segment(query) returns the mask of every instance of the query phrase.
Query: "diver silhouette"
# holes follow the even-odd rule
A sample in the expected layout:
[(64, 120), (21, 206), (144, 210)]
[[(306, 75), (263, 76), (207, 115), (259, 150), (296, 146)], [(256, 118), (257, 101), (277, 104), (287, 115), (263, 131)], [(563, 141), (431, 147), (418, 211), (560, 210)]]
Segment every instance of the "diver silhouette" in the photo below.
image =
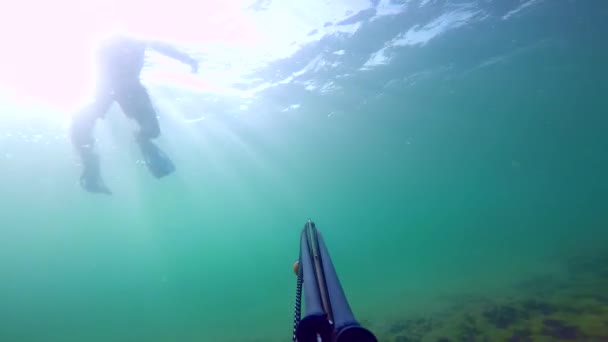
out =
[(156, 112), (146, 89), (140, 81), (140, 74), (144, 65), (146, 49), (151, 49), (191, 66), (193, 74), (198, 71), (198, 61), (186, 54), (163, 42), (142, 40), (124, 36), (115, 36), (101, 43), (96, 56), (98, 77), (93, 101), (74, 116), (70, 130), (71, 140), (78, 153), (83, 165), (83, 172), (80, 178), (80, 185), (89, 192), (111, 194), (101, 176), (99, 160), (94, 148), (93, 130), (97, 119), (103, 118), (113, 102), (117, 102), (126, 116), (136, 121), (140, 129), (135, 134), (135, 139), (139, 146), (149, 171), (157, 178), (161, 178), (170, 174), (176, 169), (173, 163), (151, 140), (160, 137), (161, 132)]

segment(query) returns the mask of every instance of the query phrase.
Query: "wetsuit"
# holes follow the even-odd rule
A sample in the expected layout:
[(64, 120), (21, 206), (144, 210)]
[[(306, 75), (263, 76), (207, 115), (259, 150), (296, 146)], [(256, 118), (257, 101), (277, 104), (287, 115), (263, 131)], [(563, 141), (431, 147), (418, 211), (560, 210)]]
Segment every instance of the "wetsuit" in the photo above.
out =
[(97, 57), (98, 81), (93, 102), (75, 116), (71, 130), (72, 141), (78, 152), (83, 163), (84, 169), (81, 179), (81, 185), (89, 192), (110, 193), (101, 178), (98, 158), (94, 150), (93, 129), (97, 118), (103, 118), (115, 100), (126, 116), (136, 121), (139, 127), (136, 138), (150, 172), (158, 178), (165, 176), (174, 171), (174, 166), (170, 160), (151, 140), (160, 136), (160, 129), (156, 112), (146, 89), (140, 81), (140, 74), (144, 64), (146, 48), (151, 48), (170, 57), (177, 59), (192, 66), (192, 71), (196, 73), (198, 64), (194, 59), (174, 49), (170, 46), (159, 42), (149, 42), (123, 37), (114, 37), (101, 44)]

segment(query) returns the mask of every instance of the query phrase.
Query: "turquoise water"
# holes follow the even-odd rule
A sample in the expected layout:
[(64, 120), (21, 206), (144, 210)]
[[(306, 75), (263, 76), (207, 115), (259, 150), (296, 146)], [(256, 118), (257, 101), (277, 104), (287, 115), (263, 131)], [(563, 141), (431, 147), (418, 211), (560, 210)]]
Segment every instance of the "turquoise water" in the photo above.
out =
[[(177, 173), (159, 182), (148, 173), (132, 140), (132, 125), (115, 106), (96, 130), (105, 180), (115, 193), (111, 196), (93, 196), (77, 186), (80, 169), (66, 134), (70, 113), (47, 102), (20, 101), (9, 81), (1, 84), (0, 109), (0, 341), (288, 341), (291, 337), (296, 277), (291, 268), (299, 253), (299, 234), (307, 217), (314, 220), (325, 239), (356, 317), (377, 333), (381, 341), (398, 341), (393, 322), (444, 311), (455, 303), (474, 302), (479, 298), (524, 297), (535, 286), (549, 286), (569, 276), (568, 260), (606, 254), (608, 211), (607, 102), (608, 8), (603, 1), (382, 1), (327, 4), (323, 2), (287, 5), (264, 0), (242, 11), (262, 22), (272, 14), (285, 36), (269, 36), (270, 45), (246, 49), (238, 44), (206, 50), (203, 42), (182, 45), (202, 58), (200, 76), (190, 83), (165, 77), (187, 71), (157, 58), (142, 75), (158, 108), (164, 137), (158, 141), (177, 164)], [(602, 289), (607, 280), (591, 272), (582, 287)], [(189, 86), (195, 81), (216, 80), (222, 90)], [(265, 57), (243, 53), (257, 50), (276, 45)], [(608, 337), (608, 309), (603, 317), (606, 327), (593, 330)], [(576, 302), (578, 297), (564, 293), (561, 302)], [(446, 333), (453, 340), (476, 340)]]

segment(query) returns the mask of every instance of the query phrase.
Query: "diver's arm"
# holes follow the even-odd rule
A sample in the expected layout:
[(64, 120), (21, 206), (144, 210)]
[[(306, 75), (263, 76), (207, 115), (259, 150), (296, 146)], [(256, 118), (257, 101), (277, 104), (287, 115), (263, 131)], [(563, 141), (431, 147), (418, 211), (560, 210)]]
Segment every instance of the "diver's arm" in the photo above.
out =
[(187, 54), (183, 52), (168, 44), (162, 42), (156, 41), (146, 41), (146, 46), (166, 56), (170, 57), (179, 61), (192, 67), (192, 71), (195, 72), (198, 70), (198, 61)]

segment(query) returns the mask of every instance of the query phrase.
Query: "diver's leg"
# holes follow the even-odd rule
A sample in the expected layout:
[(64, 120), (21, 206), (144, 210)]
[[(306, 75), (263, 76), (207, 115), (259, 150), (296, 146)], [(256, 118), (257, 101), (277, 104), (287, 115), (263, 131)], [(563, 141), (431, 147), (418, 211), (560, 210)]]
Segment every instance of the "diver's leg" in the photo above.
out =
[(81, 186), (86, 190), (90, 192), (111, 194), (109, 190), (106, 186), (101, 178), (100, 173), (99, 160), (94, 148), (94, 140), (93, 133), (96, 121), (106, 113), (113, 101), (109, 94), (97, 97), (94, 102), (84, 108), (73, 117), (72, 123), (70, 129), (70, 135), (72, 143), (77, 151), (80, 159), (83, 164), (83, 173), (81, 177)]
[(157, 138), (161, 135), (157, 114), (146, 90), (140, 83), (131, 86), (125, 91), (118, 95), (117, 99), (124, 113), (138, 123), (139, 129), (136, 135), (136, 139), (139, 145), (149, 170), (155, 177), (160, 178), (169, 175), (175, 170), (175, 166), (162, 150), (155, 145), (151, 140)]

